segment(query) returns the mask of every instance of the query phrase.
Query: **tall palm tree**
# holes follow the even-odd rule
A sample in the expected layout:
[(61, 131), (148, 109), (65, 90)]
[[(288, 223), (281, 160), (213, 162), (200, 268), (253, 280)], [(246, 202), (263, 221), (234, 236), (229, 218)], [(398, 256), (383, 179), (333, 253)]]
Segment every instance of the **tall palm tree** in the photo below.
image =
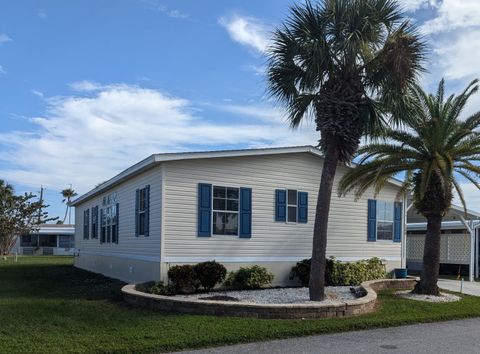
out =
[(312, 258), (309, 287), (310, 299), (316, 301), (324, 300), (324, 278), (327, 237), (327, 225), (334, 178), (338, 164), (349, 162), (356, 151), (362, 137), (378, 133), (387, 123), (386, 113), (390, 112), (394, 118), (401, 117), (400, 113), (408, 107), (402, 98), (406, 88), (414, 82), (424, 60), (424, 44), (413, 26), (406, 20), (395, 0), (325, 0), (314, 4), (308, 1), (303, 5), (294, 5), (291, 9), (291, 14), (282, 27), (274, 32), (267, 68), (268, 85), (270, 94), (286, 107), (289, 121), (293, 128), (298, 127), (304, 119), (313, 118), (320, 135), (319, 145), (325, 156), (322, 171), (317, 203), (313, 237)]
[(68, 213), (69, 221), (69, 225), (71, 222), (71, 199), (78, 195), (72, 188), (70, 185), (70, 187), (65, 189), (61, 191), (61, 193), (64, 199), (61, 201), (66, 204), (66, 210), (65, 215), (63, 221), (63, 223), (65, 223)]
[(465, 201), (459, 178), (462, 178), (480, 189), (480, 167), (477, 163), (480, 159), (480, 111), (464, 121), (458, 118), (470, 96), (478, 90), (477, 80), (473, 80), (459, 96), (450, 95), (445, 101), (444, 94), (444, 81), (442, 80), (435, 95), (426, 93), (419, 86), (411, 89), (410, 94), (416, 106), (416, 110), (410, 118), (405, 128), (401, 130), (388, 129), (385, 134), (385, 141), (375, 141), (359, 149), (359, 153), (362, 157), (359, 165), (344, 176), (340, 184), (340, 192), (344, 194), (353, 190), (358, 198), (368, 188), (372, 186), (377, 194), (389, 178), (398, 174), (404, 173), (403, 191), (413, 187), (413, 203), (418, 212), (427, 219), (427, 226), (421, 278), (414, 291), (423, 294), (437, 295), (439, 291), (437, 285), (439, 269), (440, 245), (440, 232), (442, 219), (450, 209), (454, 189), (466, 210)]

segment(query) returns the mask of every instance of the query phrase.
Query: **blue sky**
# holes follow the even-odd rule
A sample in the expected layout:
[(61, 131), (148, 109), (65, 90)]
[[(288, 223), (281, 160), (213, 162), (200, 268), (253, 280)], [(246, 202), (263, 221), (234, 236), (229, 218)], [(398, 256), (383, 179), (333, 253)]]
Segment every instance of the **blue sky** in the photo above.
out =
[[(281, 109), (272, 105), (265, 93), (264, 54), (272, 28), (286, 18), (291, 1), (162, 1), (158, 0), (78, 1), (25, 1), (0, 4), (0, 150), (0, 177), (13, 184), (18, 191), (36, 191), (44, 185), (51, 215), (63, 215), (63, 207), (59, 191), (71, 184), (79, 193), (83, 193), (148, 155), (159, 152), (286, 145), (315, 144), (318, 138), (312, 126), (307, 124), (294, 132), (285, 124)], [(480, 0), (401, 0), (402, 5), (430, 42), (429, 71), (421, 80), (427, 88), (433, 88), (441, 77), (446, 77), (449, 91), (457, 91), (473, 78), (480, 77), (480, 67), (477, 62), (480, 52)], [(466, 186), (471, 208), (475, 209), (480, 197), (470, 186)], [(480, 98), (475, 96), (464, 115), (480, 110)]]

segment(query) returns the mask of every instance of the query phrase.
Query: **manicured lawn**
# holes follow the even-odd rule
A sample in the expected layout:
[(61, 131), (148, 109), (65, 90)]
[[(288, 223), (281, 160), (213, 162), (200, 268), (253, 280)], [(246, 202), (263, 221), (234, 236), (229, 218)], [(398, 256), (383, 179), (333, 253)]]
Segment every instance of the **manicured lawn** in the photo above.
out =
[(21, 257), (16, 265), (10, 258), (7, 262), (0, 260), (0, 353), (149, 353), (271, 339), (361, 329), (480, 316), (480, 298), (465, 296), (460, 303), (431, 304), (395, 298), (391, 293), (381, 294), (382, 307), (377, 313), (354, 318), (318, 320), (258, 320), (246, 318), (230, 318), (182, 315), (171, 315), (130, 308), (122, 303), (118, 295), (122, 283), (73, 268), (71, 257)]

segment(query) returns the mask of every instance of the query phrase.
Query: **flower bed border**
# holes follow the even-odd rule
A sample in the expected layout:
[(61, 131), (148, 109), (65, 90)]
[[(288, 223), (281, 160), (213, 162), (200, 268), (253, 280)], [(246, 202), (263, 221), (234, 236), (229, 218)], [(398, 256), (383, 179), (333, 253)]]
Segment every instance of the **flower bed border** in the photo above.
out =
[(121, 290), (125, 301), (129, 304), (138, 307), (169, 312), (204, 315), (250, 317), (276, 319), (313, 318), (321, 318), (344, 317), (369, 313), (375, 310), (377, 302), (377, 295), (376, 291), (390, 289), (405, 290), (413, 288), (417, 281), (414, 277), (407, 279), (386, 279), (367, 281), (360, 285), (367, 292), (364, 297), (353, 300), (344, 301), (340, 304), (312, 304), (308, 303), (296, 304), (263, 304), (243, 302), (237, 302), (176, 298), (172, 296), (165, 296), (150, 294), (136, 290), (136, 284), (125, 285)]

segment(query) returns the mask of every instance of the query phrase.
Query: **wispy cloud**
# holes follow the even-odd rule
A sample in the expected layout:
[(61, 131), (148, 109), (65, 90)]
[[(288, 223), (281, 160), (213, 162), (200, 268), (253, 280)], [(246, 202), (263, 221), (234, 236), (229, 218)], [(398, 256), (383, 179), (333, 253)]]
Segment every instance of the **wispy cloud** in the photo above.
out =
[(100, 90), (106, 87), (105, 85), (102, 85), (96, 82), (87, 80), (81, 80), (83, 81), (74, 82), (69, 84), (69, 86), (72, 90), (81, 92), (96, 91)]
[(177, 9), (174, 9), (170, 8), (166, 5), (156, 0), (143, 0), (143, 1), (147, 6), (168, 16), (168, 17), (180, 19), (185, 19), (190, 17), (190, 15)]
[(0, 44), (2, 44), (13, 41), (13, 39), (11, 37), (4, 33), (0, 33)]
[(2, 75), (6, 74), (6, 72), (3, 66), (1, 64), (0, 67), (0, 75)]
[(42, 19), (46, 19), (47, 17), (47, 15), (45, 11), (41, 9), (41, 11), (40, 9), (37, 13), (37, 16)]
[(254, 17), (246, 17), (235, 14), (229, 17), (221, 17), (218, 23), (226, 29), (232, 40), (233, 40), (251, 49), (257, 53), (265, 53), (269, 45), (269, 27)]
[(400, 5), (405, 11), (410, 12), (414, 12), (418, 10), (423, 8), (427, 8), (429, 6), (436, 6), (437, 2), (436, 0), (399, 0)]
[(37, 96), (41, 98), (45, 97), (44, 96), (44, 93), (38, 90), (34, 89), (31, 90), (31, 91), (33, 95)]
[(150, 154), (171, 151), (213, 149), (223, 147), (247, 147), (316, 144), (317, 137), (314, 129), (300, 129), (294, 132), (282, 121), (280, 113), (265, 106), (254, 107), (229, 105), (225, 103), (215, 108), (229, 113), (231, 117), (242, 116), (242, 119), (211, 120), (202, 116), (203, 111), (195, 110), (195, 104), (185, 99), (173, 97), (162, 91), (123, 84), (97, 85), (90, 86), (85, 84), (73, 86), (83, 90), (69, 96), (45, 98), (46, 106), (44, 115), (29, 119), (36, 129), (32, 131), (17, 131), (0, 134), (0, 146), (4, 153), (0, 155), (5, 167), (0, 170), (0, 175), (11, 182), (29, 186), (45, 185), (54, 189), (71, 183), (81, 192), (85, 192), (99, 182), (107, 179)]
[(423, 24), (421, 28), (424, 33), (429, 34), (437, 34), (440, 32), (446, 32), (460, 28), (473, 27), (480, 27), (479, 14), (480, 16), (480, 1), (476, 0), (443, 0), (436, 5), (436, 13), (434, 17)]

